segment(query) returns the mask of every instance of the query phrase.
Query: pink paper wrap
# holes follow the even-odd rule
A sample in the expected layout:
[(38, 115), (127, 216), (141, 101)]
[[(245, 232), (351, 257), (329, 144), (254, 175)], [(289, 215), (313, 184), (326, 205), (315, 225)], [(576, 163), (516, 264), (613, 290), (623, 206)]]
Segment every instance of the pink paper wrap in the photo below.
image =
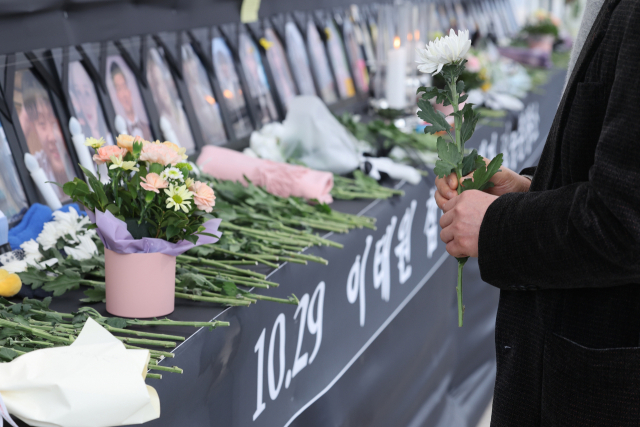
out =
[(291, 196), (302, 197), (309, 200), (316, 199), (322, 203), (329, 203), (333, 201), (330, 192), (333, 186), (333, 175), (328, 172), (317, 171), (304, 167), (254, 158), (233, 150), (209, 145), (203, 147), (197, 163), (202, 171), (219, 179), (240, 182), (246, 186), (245, 176), (257, 186), (265, 187), (269, 193), (282, 197), (287, 197)]
[(196, 245), (186, 240), (176, 243), (171, 243), (163, 239), (151, 238), (134, 239), (127, 229), (126, 223), (113, 216), (111, 212), (102, 212), (97, 209), (95, 213), (88, 211), (88, 215), (92, 221), (98, 226), (97, 233), (106, 248), (119, 254), (125, 254), (160, 253), (173, 256), (179, 255), (196, 246), (213, 243), (217, 242), (222, 233), (218, 231), (221, 219), (213, 219), (208, 221), (203, 224), (205, 228), (204, 232), (218, 236), (218, 238), (202, 235), (200, 235)]

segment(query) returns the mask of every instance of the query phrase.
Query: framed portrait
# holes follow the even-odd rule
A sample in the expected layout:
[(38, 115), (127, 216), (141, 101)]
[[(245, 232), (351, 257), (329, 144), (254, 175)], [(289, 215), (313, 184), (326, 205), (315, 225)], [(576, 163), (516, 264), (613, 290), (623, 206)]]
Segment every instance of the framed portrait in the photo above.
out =
[[(31, 69), (16, 70), (15, 76), (14, 97), (14, 104), (29, 151), (36, 159), (50, 181), (63, 184), (74, 179), (75, 174), (70, 155), (64, 140), (60, 124), (55, 114), (54, 108), (48, 91)], [(51, 185), (62, 203), (70, 200), (60, 187)]]
[(114, 139), (108, 129), (104, 112), (100, 103), (94, 84), (81, 61), (71, 61), (69, 64), (68, 83), (69, 87), (69, 95), (74, 111), (74, 116), (78, 119), (85, 137), (104, 138), (108, 145), (114, 145)]
[(207, 76), (206, 69), (195, 52), (191, 44), (184, 44), (181, 48), (183, 75), (195, 112), (202, 134), (204, 141), (210, 145), (222, 145), (228, 140), (223, 124), (219, 105), (214, 96), (213, 91)]
[(287, 55), (299, 90), (301, 95), (316, 95), (316, 91), (311, 71), (309, 59), (303, 37), (294, 22), (290, 21), (285, 24), (285, 38), (287, 50)]
[(271, 43), (270, 47), (266, 50), (266, 55), (267, 61), (271, 70), (276, 89), (286, 111), (290, 101), (297, 93), (292, 74), (290, 70), (285, 52), (281, 42), (277, 36), (273, 28), (267, 27), (264, 31), (264, 35), (266, 40)]
[(353, 80), (349, 71), (341, 37), (335, 26), (331, 20), (327, 20), (325, 29), (327, 40), (327, 46), (329, 58), (335, 75), (339, 94), (342, 99), (350, 98), (354, 96), (356, 92)]
[(143, 103), (139, 88), (134, 74), (124, 60), (120, 55), (108, 55), (106, 62), (106, 75), (105, 80), (108, 92), (116, 113), (124, 119), (126, 124), (128, 133), (133, 136), (138, 136), (151, 141), (153, 138), (149, 125), (149, 119)]
[(164, 138), (168, 140), (175, 139), (171, 141), (177, 145), (185, 148), (188, 154), (193, 153), (196, 149), (191, 130), (184, 108), (172, 75), (161, 48), (151, 47), (148, 52), (146, 72), (148, 82), (158, 113), (160, 119), (161, 127), (163, 122), (168, 123), (171, 127), (173, 134), (167, 129), (164, 129)]
[(25, 209), (29, 207), (17, 170), (11, 150), (2, 128), (0, 126), (0, 209), (11, 222), (11, 218), (19, 214)]
[(250, 134), (253, 130), (248, 110), (240, 81), (235, 68), (232, 54), (225, 40), (221, 37), (214, 37), (212, 40), (212, 55), (215, 73), (224, 99), (222, 101), (225, 105), (230, 115), (234, 133), (238, 139)]
[(271, 94), (269, 85), (261, 58), (258, 50), (255, 44), (246, 33), (240, 33), (239, 38), (239, 52), (240, 62), (248, 84), (250, 97), (257, 107), (257, 122), (263, 125), (278, 120), (278, 114)]
[(307, 45), (307, 51), (309, 52), (311, 68), (315, 77), (320, 92), (320, 96), (326, 104), (332, 104), (338, 100), (338, 96), (336, 90), (336, 85), (330, 67), (326, 50), (317, 28), (311, 20), (309, 20), (306, 27)]
[(346, 50), (352, 72), (355, 78), (355, 82), (358, 89), (361, 93), (367, 93), (369, 89), (369, 77), (367, 67), (359, 44), (356, 38), (355, 30), (353, 24), (350, 20), (345, 19), (343, 25), (343, 33)]

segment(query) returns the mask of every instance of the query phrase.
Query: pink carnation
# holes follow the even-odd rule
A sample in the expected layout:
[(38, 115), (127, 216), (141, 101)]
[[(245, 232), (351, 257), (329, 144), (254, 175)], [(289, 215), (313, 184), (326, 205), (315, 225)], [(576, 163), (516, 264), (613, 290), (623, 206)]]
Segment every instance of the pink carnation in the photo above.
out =
[(159, 189), (163, 189), (168, 187), (168, 182), (160, 177), (157, 173), (150, 173), (145, 177), (141, 177), (142, 182), (140, 185), (142, 188), (148, 191), (152, 191), (159, 194)]
[(158, 163), (164, 166), (170, 165), (174, 166), (178, 163), (182, 161), (182, 157), (179, 154), (169, 147), (161, 144), (150, 143), (143, 146), (139, 160), (151, 163)]
[(120, 157), (120, 156), (124, 157), (128, 152), (126, 149), (113, 145), (109, 146), (103, 146), (98, 149), (96, 154), (94, 154), (93, 159), (96, 164), (103, 164), (110, 161), (112, 156), (116, 157)]
[(194, 193), (194, 201), (197, 208), (206, 212), (209, 213), (212, 211), (212, 207), (215, 206), (215, 198), (214, 191), (207, 185), (199, 181), (195, 181), (189, 188), (190, 191)]

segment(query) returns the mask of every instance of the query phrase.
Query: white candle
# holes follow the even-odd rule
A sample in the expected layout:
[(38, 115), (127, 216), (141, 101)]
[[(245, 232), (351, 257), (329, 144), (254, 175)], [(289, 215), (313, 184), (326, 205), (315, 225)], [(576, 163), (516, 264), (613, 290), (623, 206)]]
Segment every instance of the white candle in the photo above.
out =
[(95, 175), (96, 172), (89, 148), (90, 147), (85, 146), (85, 136), (82, 131), (81, 126), (77, 119), (75, 117), (71, 117), (69, 124), (69, 129), (72, 136), (72, 140), (81, 165)]
[(403, 109), (406, 105), (406, 51), (404, 47), (400, 46), (400, 37), (395, 37), (393, 45), (395, 47), (387, 52), (386, 93), (386, 97), (389, 107), (395, 109)]
[(29, 171), (32, 178), (49, 207), (53, 210), (57, 210), (63, 206), (52, 187), (53, 184), (46, 183), (50, 180), (46, 176), (45, 172), (41, 169), (35, 157), (29, 153), (25, 153), (24, 158), (25, 165)]

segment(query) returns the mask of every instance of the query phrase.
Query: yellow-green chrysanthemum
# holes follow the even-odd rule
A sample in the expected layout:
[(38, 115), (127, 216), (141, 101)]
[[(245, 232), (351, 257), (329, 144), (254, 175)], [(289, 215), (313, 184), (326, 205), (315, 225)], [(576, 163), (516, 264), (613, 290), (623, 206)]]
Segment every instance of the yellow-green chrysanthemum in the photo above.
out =
[(106, 142), (103, 138), (97, 139), (92, 137), (88, 137), (85, 141), (84, 145), (90, 147), (94, 148), (96, 150), (104, 145)]
[(165, 194), (169, 197), (166, 200), (166, 205), (167, 209), (174, 208), (177, 212), (177, 210), (182, 209), (186, 213), (189, 211), (191, 204), (190, 200), (192, 199), (193, 195), (184, 185), (180, 186), (176, 186), (172, 183), (168, 189), (164, 189)]
[(124, 170), (133, 171), (139, 171), (139, 169), (136, 165), (136, 161), (123, 161), (123, 156), (111, 156), (112, 165), (110, 165), (109, 169), (113, 169), (120, 168)]

